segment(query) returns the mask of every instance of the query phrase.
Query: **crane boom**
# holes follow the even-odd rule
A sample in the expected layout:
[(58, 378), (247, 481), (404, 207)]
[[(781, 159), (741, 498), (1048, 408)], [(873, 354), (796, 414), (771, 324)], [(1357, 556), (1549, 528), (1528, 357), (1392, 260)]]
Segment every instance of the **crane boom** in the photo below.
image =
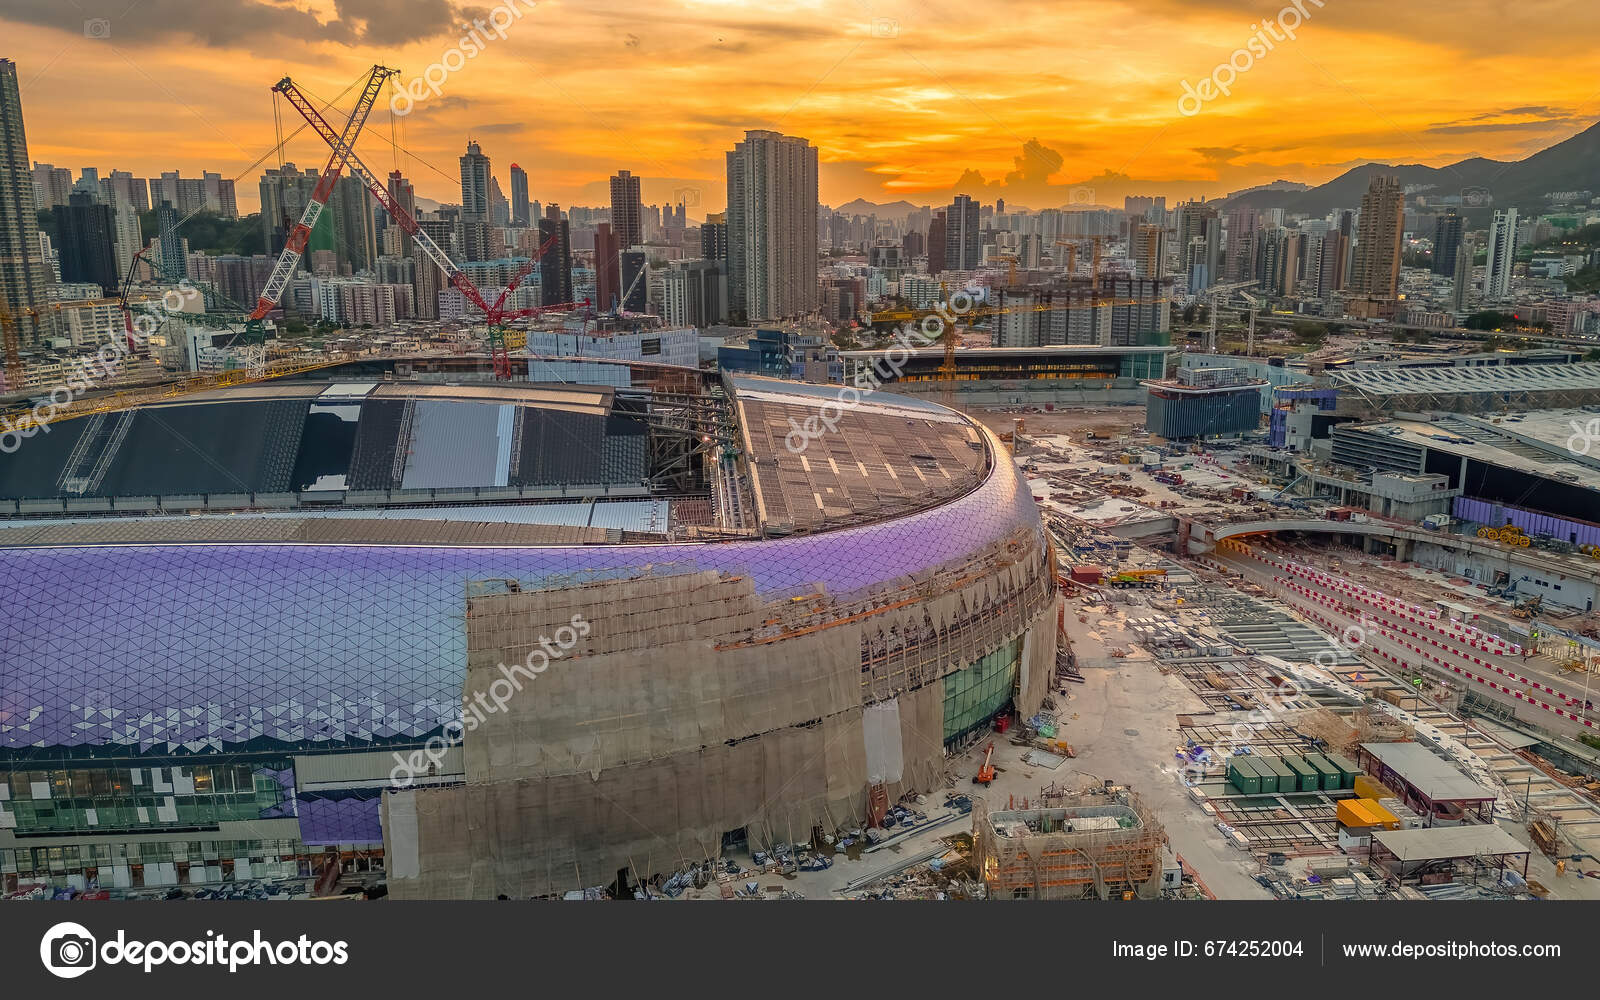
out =
[[(365, 123), (385, 82), (399, 71), (374, 64), (343, 132), (334, 144), (328, 161), (305, 207), (301, 217), (286, 239), (284, 247), (249, 318), (250, 321), (260, 321), (278, 304), (290, 278), (301, 260), (313, 229), (351, 152), (354, 141)], [(293, 83), (286, 77), (272, 89), (279, 91)]]
[(457, 288), (465, 298), (489, 316), (493, 312), (479, 290), (465, 273), (433, 239), (418, 225), (416, 221), (390, 194), (382, 182), (349, 148), (292, 81), (286, 77), (275, 87), (332, 148), (342, 153), (352, 174), (360, 178), (371, 194), (421, 250), (445, 275), (452, 286)]

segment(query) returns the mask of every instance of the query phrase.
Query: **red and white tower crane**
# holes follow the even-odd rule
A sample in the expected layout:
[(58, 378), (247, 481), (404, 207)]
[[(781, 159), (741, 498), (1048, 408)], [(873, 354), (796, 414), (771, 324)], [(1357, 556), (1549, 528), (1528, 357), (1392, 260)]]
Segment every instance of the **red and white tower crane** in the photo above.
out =
[[(275, 87), (345, 163), (353, 175), (359, 177), (372, 195), (428, 259), (441, 270), (450, 284), (483, 313), (491, 331), (490, 338), (497, 378), (509, 378), (511, 373), (503, 338), (505, 324), (513, 320), (536, 316), (547, 311), (569, 310), (588, 305), (587, 301), (549, 304), (518, 310), (507, 310), (504, 305), (510, 294), (556, 240), (548, 239), (491, 306), (481, 292), (461, 268), (418, 224), (381, 181), (350, 149), (350, 143), (332, 128), (290, 78), (285, 77)], [(500, 341), (497, 354), (493, 345), (498, 334)]]

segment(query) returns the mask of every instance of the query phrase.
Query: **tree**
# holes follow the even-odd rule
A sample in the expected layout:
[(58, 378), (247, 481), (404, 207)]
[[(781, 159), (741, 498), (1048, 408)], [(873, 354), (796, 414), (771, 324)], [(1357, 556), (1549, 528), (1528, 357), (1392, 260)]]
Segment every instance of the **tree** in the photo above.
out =
[(1503, 313), (1493, 310), (1484, 310), (1473, 314), (1463, 321), (1463, 327), (1467, 329), (1490, 331), (1498, 331), (1506, 324), (1513, 321), (1511, 317)]

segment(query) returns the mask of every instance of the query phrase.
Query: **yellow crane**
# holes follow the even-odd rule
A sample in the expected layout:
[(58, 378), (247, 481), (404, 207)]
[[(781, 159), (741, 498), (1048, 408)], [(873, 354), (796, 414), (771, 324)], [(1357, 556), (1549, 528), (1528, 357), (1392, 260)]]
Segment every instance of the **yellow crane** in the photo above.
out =
[(20, 353), (20, 341), (15, 320), (3, 300), (0, 300), (0, 341), (3, 341), (4, 368), (7, 393), (21, 392), (25, 384), (25, 372)]

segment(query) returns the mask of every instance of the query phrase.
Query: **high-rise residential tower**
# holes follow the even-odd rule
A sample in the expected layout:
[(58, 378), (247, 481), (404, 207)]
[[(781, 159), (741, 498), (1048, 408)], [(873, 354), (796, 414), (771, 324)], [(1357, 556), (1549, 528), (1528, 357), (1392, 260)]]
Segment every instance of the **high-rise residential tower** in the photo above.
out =
[(944, 269), (968, 271), (977, 269), (981, 261), (980, 205), (967, 195), (957, 195), (946, 211), (946, 222), (944, 256)]
[(1347, 284), (1353, 296), (1348, 304), (1352, 315), (1384, 315), (1391, 312), (1397, 299), (1404, 225), (1404, 191), (1397, 177), (1390, 175), (1374, 175), (1363, 198), (1356, 226), (1356, 243), (1353, 263)]
[(640, 179), (626, 170), (621, 170), (610, 178), (611, 228), (622, 248), (629, 249), (644, 242), (643, 217), (640, 189)]
[(538, 268), (540, 273), (541, 305), (553, 305), (572, 301), (571, 272), (571, 250), (569, 221), (562, 218), (558, 204), (552, 203), (545, 208), (545, 217), (538, 222), (538, 231), (540, 246), (555, 236), (555, 242), (539, 261)]
[(729, 312), (738, 323), (806, 315), (817, 307), (818, 199), (818, 155), (807, 139), (753, 129), (726, 156), (727, 176), (728, 274)]
[(490, 158), (482, 153), (479, 143), (469, 142), (465, 152), (460, 158), (460, 170), (462, 205), (460, 234), (463, 257), (470, 262), (490, 259), (489, 249), (490, 201)]
[(1448, 209), (1436, 219), (1431, 271), (1435, 274), (1446, 276), (1454, 276), (1457, 252), (1461, 243), (1463, 230), (1463, 219), (1455, 209)]
[(1518, 213), (1515, 207), (1494, 212), (1489, 233), (1487, 265), (1484, 287), (1484, 299), (1491, 301), (1502, 300), (1510, 296), (1512, 274), (1518, 242)]
[(0, 58), (0, 299), (12, 316), (20, 343), (28, 345), (57, 334), (60, 324), (50, 305), (51, 276), (48, 261), (41, 255), (34, 187), (24, 127), (16, 63)]
[(510, 177), (511, 195), (510, 199), (511, 215), (511, 225), (518, 228), (530, 226), (532, 220), (530, 215), (528, 175), (518, 164), (512, 163), (510, 167)]

